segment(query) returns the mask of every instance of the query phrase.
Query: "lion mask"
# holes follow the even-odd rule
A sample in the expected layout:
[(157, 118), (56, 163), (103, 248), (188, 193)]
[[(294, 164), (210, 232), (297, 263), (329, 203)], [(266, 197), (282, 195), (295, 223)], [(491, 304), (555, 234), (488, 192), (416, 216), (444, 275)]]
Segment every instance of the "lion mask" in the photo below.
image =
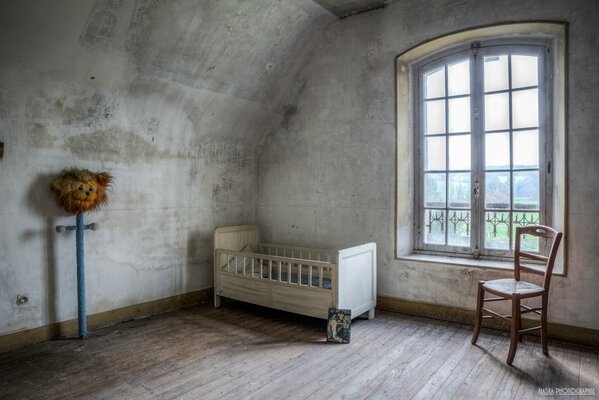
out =
[(108, 199), (107, 194), (107, 190), (112, 180), (112, 176), (106, 172), (99, 172), (95, 173), (85, 169), (70, 169), (62, 172), (51, 184), (51, 191), (59, 206), (62, 206), (67, 212), (75, 214), (97, 209), (107, 204)]

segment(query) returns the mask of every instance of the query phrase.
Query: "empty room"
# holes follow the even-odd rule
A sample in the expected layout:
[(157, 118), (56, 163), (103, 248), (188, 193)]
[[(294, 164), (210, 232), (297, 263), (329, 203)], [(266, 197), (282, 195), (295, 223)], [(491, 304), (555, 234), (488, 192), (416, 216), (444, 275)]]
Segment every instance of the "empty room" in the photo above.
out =
[(599, 188), (599, 0), (5, 0), (0, 3), (0, 399), (504, 399), (599, 398)]

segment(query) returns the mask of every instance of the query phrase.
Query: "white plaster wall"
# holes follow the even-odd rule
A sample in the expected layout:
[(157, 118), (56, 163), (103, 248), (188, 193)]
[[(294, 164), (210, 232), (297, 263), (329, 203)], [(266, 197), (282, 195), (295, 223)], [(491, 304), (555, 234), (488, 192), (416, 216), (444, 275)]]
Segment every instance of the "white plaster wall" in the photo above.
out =
[(596, 128), (599, 124), (599, 102), (597, 98), (599, 79), (599, 3), (592, 0), (517, 0), (495, 1), (461, 0), (401, 0), (382, 9), (340, 20), (329, 27), (314, 54), (299, 71), (295, 78), (298, 96), (284, 105), (289, 112), (284, 122), (266, 141), (259, 163), (258, 215), (267, 240), (322, 246), (342, 246), (375, 240), (378, 246), (378, 294), (469, 309), (474, 309), (477, 280), (509, 276), (504, 271), (433, 264), (400, 262), (394, 258), (395, 184), (395, 97), (394, 60), (398, 54), (429, 39), (459, 30), (502, 22), (541, 20), (569, 21), (568, 88), (568, 182), (569, 212), (566, 233), (569, 242), (568, 276), (553, 278), (550, 302), (550, 321), (599, 329), (599, 270), (596, 266), (599, 255), (595, 232), (599, 223), (599, 136)]
[[(311, 41), (333, 17), (311, 1), (254, 0), (243, 2), (232, 0), (138, 0), (12, 1), (0, 3), (0, 141), (5, 142), (4, 157), (0, 162), (0, 334), (31, 328), (76, 317), (75, 235), (54, 233), (55, 224), (73, 224), (75, 220), (56, 207), (48, 195), (51, 178), (68, 166), (110, 171), (116, 178), (108, 207), (86, 218), (101, 223), (100, 231), (86, 233), (87, 312), (91, 314), (212, 286), (212, 233), (216, 226), (256, 221), (258, 140), (284, 119), (284, 110), (276, 108), (290, 83), (290, 77), (307, 54)], [(29, 294), (29, 305), (16, 306), (16, 294)]]

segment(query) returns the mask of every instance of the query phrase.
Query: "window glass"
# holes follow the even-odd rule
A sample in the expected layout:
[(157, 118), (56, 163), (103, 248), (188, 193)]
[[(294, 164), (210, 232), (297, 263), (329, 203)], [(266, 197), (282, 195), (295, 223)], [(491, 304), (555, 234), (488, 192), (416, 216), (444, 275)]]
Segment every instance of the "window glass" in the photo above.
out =
[[(539, 55), (532, 54), (533, 48), (502, 46), (480, 47), (481, 57), (476, 57), (469, 51), (448, 55), (445, 63), (437, 58), (435, 66), (429, 69), (423, 68), (421, 77), (424, 81), (424, 89), (420, 100), (423, 111), (423, 124), (420, 132), (423, 149), (421, 164), (421, 242), (430, 249), (452, 251), (458, 247), (469, 253), (476, 247), (484, 254), (504, 254), (513, 249), (515, 227), (539, 223), (543, 214), (541, 161), (543, 157), (541, 141), (542, 133), (539, 118), (544, 101), (540, 98), (542, 77), (540, 67)], [(530, 251), (539, 251), (539, 241), (531, 238), (522, 246)], [(538, 47), (538, 54), (543, 54), (542, 47)]]
[(470, 97), (461, 97), (449, 99), (448, 107), (449, 121), (449, 133), (470, 132), (470, 126), (471, 115), (470, 106)]
[(430, 134), (445, 133), (445, 100), (439, 100), (437, 101), (427, 101), (425, 104), (425, 134)]
[(444, 67), (442, 67), (429, 72), (425, 76), (425, 98), (428, 99), (442, 97), (445, 95), (445, 71)]
[(512, 94), (512, 104), (513, 128), (529, 128), (538, 126), (539, 109), (538, 104), (538, 89), (533, 89), (529, 90), (515, 91)]
[(491, 131), (509, 129), (509, 93), (500, 93), (496, 94), (489, 94), (485, 95), (484, 113), (485, 131)]
[(445, 170), (446, 146), (446, 140), (445, 136), (434, 136), (425, 138), (425, 168), (427, 171), (436, 170)]
[(466, 59), (453, 64), (448, 65), (448, 95), (450, 96), (470, 94), (470, 60)]
[(500, 132), (496, 133), (491, 133), (485, 134), (485, 144), (484, 142), (485, 150), (485, 166), (487, 170), (508, 169), (510, 166), (510, 155), (509, 132)]
[(512, 77), (512, 88), (516, 88), (532, 86), (538, 86), (538, 57), (525, 55), (514, 55), (511, 57)]
[(489, 92), (508, 89), (509, 85), (508, 59), (508, 55), (499, 55), (497, 56), (490, 56), (484, 57), (484, 91)]
[(537, 128), (533, 130), (517, 131), (513, 133), (513, 165), (514, 169), (529, 168), (539, 168), (539, 132)]
[(425, 173), (425, 207), (445, 207), (446, 203), (446, 173)]
[(470, 170), (471, 162), (471, 151), (470, 134), (465, 135), (453, 135), (448, 137), (449, 145), (449, 170)]

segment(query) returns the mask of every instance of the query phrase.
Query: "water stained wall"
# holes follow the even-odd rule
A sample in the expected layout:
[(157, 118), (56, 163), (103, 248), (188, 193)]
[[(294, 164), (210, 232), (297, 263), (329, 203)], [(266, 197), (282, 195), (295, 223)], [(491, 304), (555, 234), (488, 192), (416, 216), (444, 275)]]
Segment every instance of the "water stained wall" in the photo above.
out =
[[(74, 224), (74, 218), (63, 213), (48, 196), (50, 179), (64, 168), (72, 166), (109, 171), (116, 177), (108, 207), (85, 218), (100, 223), (100, 231), (86, 232), (86, 252), (88, 313), (100, 312), (212, 286), (212, 234), (216, 226), (256, 222), (258, 152), (261, 138), (273, 131), (283, 117), (277, 106), (279, 94), (286, 92), (292, 77), (307, 55), (316, 34), (335, 18), (311, 1), (258, 0), (249, 2), (205, 0), (201, 1), (105, 0), (52, 3), (14, 0), (0, 4), (0, 142), (6, 143), (0, 166), (0, 334), (39, 326), (76, 317), (75, 242), (73, 235), (54, 233), (55, 224)], [(16, 294), (29, 294), (29, 304), (16, 306)]]
[[(593, 232), (598, 223), (597, 194), (597, 99), (593, 87), (597, 87), (597, 3), (590, 0), (481, 2), (473, 0), (400, 0), (380, 9), (338, 21), (311, 0), (201, 0), (93, 0), (53, 3), (11, 0), (0, 3), (0, 142), (5, 142), (0, 173), (0, 335), (72, 318), (76, 315), (74, 237), (54, 232), (54, 225), (74, 222), (49, 200), (47, 188), (53, 175), (68, 166), (108, 170), (117, 177), (108, 208), (87, 217), (102, 224), (99, 231), (87, 233), (86, 244), (89, 313), (99, 312), (212, 286), (211, 258), (212, 232), (216, 226), (260, 221), (266, 240), (323, 246), (340, 246), (375, 240), (378, 246), (379, 294), (464, 308), (473, 308), (477, 280), (506, 276), (498, 271), (434, 264), (409, 264), (394, 259), (395, 120), (394, 63), (396, 55), (430, 38), (467, 28), (506, 21), (557, 20), (570, 22), (568, 138), (570, 220), (567, 233), (570, 245), (568, 277), (553, 280), (550, 320), (598, 329), (596, 249)], [(29, 294), (29, 305), (16, 306), (16, 294)]]
[(594, 232), (599, 221), (598, 193), (599, 137), (593, 127), (599, 125), (599, 103), (597, 96), (599, 33), (596, 21), (599, 16), (599, 2), (588, 0), (561, 1), (530, 0), (483, 2), (472, 0), (400, 0), (380, 9), (350, 17), (336, 22), (327, 29), (315, 53), (298, 73), (297, 81), (303, 86), (300, 94), (293, 99), (283, 125), (269, 136), (259, 160), (260, 192), (258, 200), (259, 218), (267, 240), (335, 247), (373, 241), (378, 245), (378, 290), (380, 295), (474, 310), (477, 281), (507, 277), (509, 273), (496, 270), (439, 263), (411, 262), (395, 259), (396, 150), (405, 151), (407, 143), (396, 143), (395, 114), (395, 60), (397, 56), (416, 45), (437, 37), (465, 29), (506, 22), (542, 20), (569, 22), (568, 85), (568, 185), (569, 210), (566, 231), (568, 246), (568, 273), (566, 277), (555, 276), (552, 281), (549, 321), (599, 329), (599, 269), (594, 267), (599, 254)]

